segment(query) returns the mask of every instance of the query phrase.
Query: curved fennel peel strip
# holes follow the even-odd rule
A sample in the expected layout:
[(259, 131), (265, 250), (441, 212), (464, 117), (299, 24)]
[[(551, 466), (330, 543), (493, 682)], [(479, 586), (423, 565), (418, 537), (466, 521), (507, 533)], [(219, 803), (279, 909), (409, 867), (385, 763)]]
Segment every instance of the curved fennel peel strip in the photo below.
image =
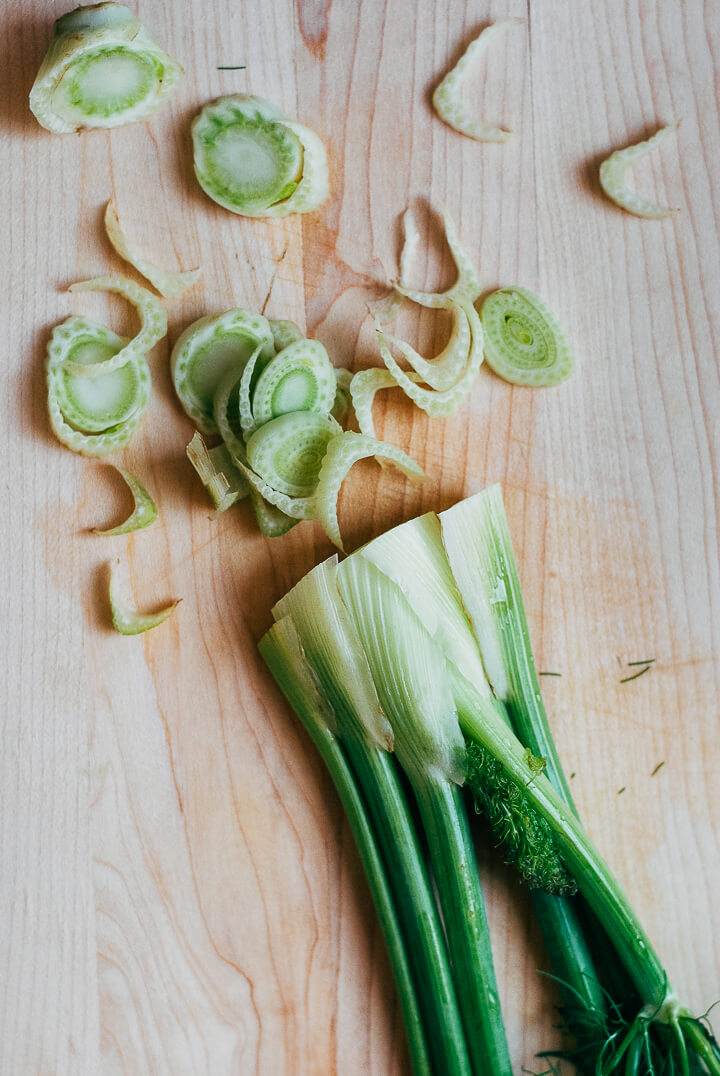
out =
[[(417, 253), (420, 236), (412, 210), (409, 206), (402, 217), (403, 235), (403, 244), (400, 257), (399, 265), (398, 284), (406, 284)], [(370, 313), (383, 324), (392, 321), (397, 315), (404, 303), (405, 297), (396, 290), (380, 300), (370, 305)]]
[(110, 605), (113, 625), (116, 631), (124, 635), (135, 635), (143, 633), (160, 625), (170, 617), (179, 603), (180, 599), (175, 600), (169, 605), (153, 614), (139, 614), (126, 603), (122, 595), (118, 570), (120, 561), (116, 560), (111, 566), (109, 591)]
[(314, 209), (326, 199), (329, 189), (326, 154), (321, 140), (306, 127), (288, 120), (278, 108), (261, 98), (239, 94), (217, 99), (206, 106), (194, 120), (192, 126), (195, 172), (199, 183), (207, 195), (223, 207), (241, 215), (253, 217), (281, 217)]
[(30, 92), (30, 108), (43, 128), (58, 133), (69, 133), (84, 127), (114, 127), (146, 119), (159, 107), (175, 88), (183, 72), (182, 67), (158, 46), (141, 23), (129, 9), (119, 4), (109, 2), (75, 9), (56, 21), (53, 39)]
[(324, 347), (318, 340), (303, 339), (297, 341), (280, 351), (265, 367), (258, 379), (252, 393), (252, 412), (255, 424), (259, 426), (285, 413), (301, 411), (328, 415), (334, 404), (337, 388), (335, 371)]
[[(387, 388), (401, 388), (393, 375), (388, 369), (376, 367), (357, 372), (352, 379), (350, 389), (353, 406), (360, 431), (363, 435), (374, 438), (376, 437), (372, 415), (372, 410), (376, 391)], [(419, 383), (423, 380), (418, 374), (411, 373), (407, 375), (412, 382)], [(383, 465), (384, 461), (378, 461)]]
[(249, 486), (244, 476), (235, 466), (225, 446), (221, 445), (209, 450), (201, 434), (196, 432), (186, 449), (187, 457), (201, 480), (213, 502), (216, 510), (210, 518), (215, 518), (249, 493)]
[(209, 435), (219, 433), (213, 412), (214, 397), (220, 383), (228, 370), (243, 367), (259, 346), (263, 360), (271, 358), (275, 353), (273, 335), (268, 321), (262, 316), (240, 308), (234, 308), (220, 314), (202, 317), (190, 325), (176, 341), (171, 354), (171, 372), (176, 393), (185, 412), (202, 433)]
[(339, 434), (329, 442), (322, 463), (314, 498), (316, 515), (329, 538), (338, 548), (343, 549), (337, 513), (337, 504), (342, 484), (353, 465), (361, 459), (380, 456), (392, 462), (409, 478), (425, 481), (427, 477), (421, 467), (405, 453), (394, 446), (354, 432), (346, 431)]
[(452, 332), (447, 345), (435, 358), (428, 360), (422, 356), (406, 342), (395, 337), (389, 338), (405, 358), (412, 368), (430, 388), (439, 391), (450, 390), (458, 381), (467, 367), (470, 356), (472, 343), (470, 324), (466, 311), (460, 305), (453, 305), (454, 321)]
[(568, 379), (574, 371), (574, 360), (566, 335), (553, 313), (541, 299), (525, 289), (509, 286), (492, 293), (483, 303), (481, 314), (485, 343), (485, 356), (489, 366), (501, 377), (512, 384), (540, 387), (555, 386)]
[(450, 309), (454, 303), (474, 302), (483, 290), (478, 272), (461, 244), (455, 223), (447, 209), (443, 208), (441, 212), (445, 230), (446, 239), (457, 270), (457, 281), (445, 292), (431, 292), (407, 288), (400, 282), (394, 283), (395, 290), (401, 295), (420, 305), (433, 309)]
[(109, 275), (72, 284), (69, 289), (72, 292), (83, 291), (108, 291), (124, 296), (136, 309), (141, 321), (140, 331), (128, 344), (113, 356), (99, 363), (84, 365), (68, 360), (65, 365), (66, 370), (78, 376), (89, 377), (99, 377), (119, 369), (131, 360), (146, 354), (167, 333), (167, 316), (157, 300), (150, 292), (124, 277)]
[(79, 316), (72, 316), (54, 329), (48, 345), (46, 372), (49, 417), (53, 431), (60, 442), (72, 450), (87, 456), (103, 456), (123, 448), (129, 441), (136, 428), (149, 401), (151, 389), (150, 372), (144, 356), (137, 355), (119, 369), (99, 378), (77, 377), (67, 369), (69, 359), (81, 368), (93, 363), (99, 364), (123, 350), (128, 342), (100, 324)]
[(144, 528), (155, 522), (158, 516), (157, 507), (152, 497), (141, 483), (130, 473), (118, 467), (116, 469), (122, 477), (132, 493), (134, 504), (133, 510), (129, 517), (121, 524), (109, 529), (92, 528), (92, 533), (102, 536), (114, 536), (127, 534)]
[(383, 361), (397, 383), (414, 402), (431, 417), (448, 416), (455, 413), (469, 393), (480, 369), (483, 359), (483, 333), (480, 319), (472, 303), (462, 304), (470, 326), (471, 344), (465, 368), (458, 380), (448, 389), (441, 391), (424, 388), (399, 366), (388, 346), (388, 341), (399, 345), (404, 343), (386, 335), (376, 323), (378, 343)]
[(607, 196), (619, 206), (636, 216), (647, 219), (662, 219), (670, 216), (679, 210), (661, 206), (637, 194), (625, 185), (625, 176), (628, 168), (635, 162), (653, 151), (671, 134), (677, 130), (679, 122), (659, 129), (650, 139), (617, 151), (601, 164), (599, 174), (600, 183)]
[(163, 297), (170, 298), (178, 296), (194, 285), (201, 275), (201, 268), (182, 272), (164, 270), (143, 259), (130, 247), (121, 227), (118, 215), (113, 203), (109, 200), (104, 217), (104, 223), (106, 234), (116, 252), (150, 282)]
[(251, 395), (252, 383), (258, 358), (257, 350), (250, 358), (243, 369), (240, 380), (238, 396), (239, 421), (244, 439), (247, 441), (257, 428), (257, 424), (254, 418)]
[(476, 39), (472, 41), (457, 64), (442, 80), (434, 91), (432, 100), (435, 111), (442, 120), (456, 131), (478, 141), (505, 142), (511, 137), (512, 132), (486, 124), (470, 115), (461, 99), (461, 83), (468, 70), (480, 53), (484, 51), (493, 40), (512, 26), (521, 25), (523, 20), (518, 18), (502, 18), (484, 29)]

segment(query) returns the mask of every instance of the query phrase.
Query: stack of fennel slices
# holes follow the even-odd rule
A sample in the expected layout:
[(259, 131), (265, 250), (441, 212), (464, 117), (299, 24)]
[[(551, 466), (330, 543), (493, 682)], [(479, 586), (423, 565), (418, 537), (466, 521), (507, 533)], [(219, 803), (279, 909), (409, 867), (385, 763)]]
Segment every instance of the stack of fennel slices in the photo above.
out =
[(512, 1076), (494, 971), (489, 933), (460, 785), (467, 784), (505, 860), (517, 866), (533, 892), (533, 903), (563, 997), (562, 1017), (575, 1045), (562, 1053), (586, 1076), (720, 1075), (720, 1049), (703, 1017), (695, 1018), (676, 996), (668, 975), (627, 898), (579, 820), (555, 746), (539, 688), (517, 569), (499, 487), (492, 487), (437, 515), (430, 513), (388, 531), (338, 564), (336, 556), (314, 568), (273, 608), (274, 624), (258, 645), (267, 664), (325, 761), (351, 825), (386, 939), (404, 1017), (414, 1076)]
[[(171, 358), (173, 382), (181, 405), (199, 430), (187, 447), (187, 454), (212, 499), (216, 515), (249, 495), (261, 531), (270, 538), (282, 535), (301, 520), (318, 519), (333, 542), (342, 548), (336, 504), (342, 483), (353, 464), (363, 458), (378, 457), (389, 460), (409, 477), (423, 478), (422, 469), (401, 450), (365, 434), (342, 430), (341, 423), (348, 409), (350, 374), (333, 366), (322, 343), (306, 338), (295, 324), (286, 320), (271, 320), (238, 307), (218, 315), (202, 317), (187, 328), (175, 344)], [(207, 436), (220, 437), (221, 443), (209, 448), (205, 440)]]

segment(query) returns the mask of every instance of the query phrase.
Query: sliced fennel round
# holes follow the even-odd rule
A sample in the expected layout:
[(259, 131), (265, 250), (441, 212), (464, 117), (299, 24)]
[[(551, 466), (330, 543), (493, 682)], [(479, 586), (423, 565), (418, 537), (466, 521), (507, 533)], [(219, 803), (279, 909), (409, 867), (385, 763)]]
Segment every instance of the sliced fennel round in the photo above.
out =
[(115, 251), (150, 282), (163, 297), (169, 298), (178, 296), (194, 285), (202, 274), (200, 269), (178, 272), (164, 270), (141, 258), (130, 246), (121, 227), (118, 215), (113, 204), (111, 200), (107, 204), (104, 219), (105, 231)]
[(625, 183), (625, 174), (631, 165), (657, 148), (670, 135), (677, 130), (679, 123), (661, 128), (648, 140), (614, 152), (608, 159), (601, 163), (599, 175), (600, 183), (607, 196), (619, 206), (634, 215), (648, 219), (661, 219), (670, 216), (678, 210), (658, 205), (628, 188)]
[(93, 364), (101, 365), (125, 349), (128, 342), (102, 325), (82, 317), (72, 316), (54, 329), (48, 346), (46, 370), (49, 416), (54, 433), (63, 444), (74, 451), (91, 456), (103, 456), (124, 447), (137, 427), (150, 397), (151, 385), (149, 368), (143, 355), (135, 355), (119, 369), (94, 378), (68, 373), (68, 362), (81, 369)]
[(108, 291), (121, 295), (134, 305), (140, 317), (141, 325), (139, 333), (118, 352), (100, 362), (84, 363), (68, 358), (65, 365), (67, 371), (79, 376), (97, 378), (118, 370), (138, 356), (144, 357), (153, 346), (167, 334), (167, 316), (157, 300), (150, 292), (124, 277), (112, 275), (100, 277), (72, 284), (69, 290), (73, 292), (80, 291)]
[(131, 533), (144, 528), (155, 522), (158, 516), (157, 507), (152, 497), (141, 483), (130, 473), (120, 468), (116, 468), (131, 491), (134, 503), (133, 511), (122, 524), (109, 529), (92, 528), (92, 533), (102, 536), (116, 536)]
[(100, 127), (109, 128), (147, 119), (175, 89), (183, 69), (157, 45), (137, 17), (127, 7), (109, 2), (79, 8), (56, 20), (53, 39), (30, 93), (30, 108), (42, 126), (53, 132), (66, 133), (83, 128)]
[(202, 317), (187, 328), (178, 339), (171, 354), (171, 371), (176, 392), (185, 411), (202, 433), (211, 434), (219, 432), (213, 414), (214, 396), (221, 381), (228, 371), (235, 368), (241, 371), (258, 347), (263, 360), (271, 359), (275, 352), (273, 336), (266, 318), (242, 309), (232, 309), (219, 315)]
[(303, 339), (292, 343), (277, 354), (267, 365), (258, 378), (252, 397), (252, 410), (255, 423), (259, 426), (283, 414), (302, 411), (328, 415), (334, 404), (337, 387), (335, 371), (324, 347), (318, 340)]
[(123, 598), (119, 578), (118, 568), (121, 561), (117, 560), (111, 566), (109, 594), (112, 620), (115, 630), (124, 635), (135, 635), (143, 633), (162, 624), (170, 617), (179, 603), (180, 598), (153, 614), (139, 614), (127, 604)]
[(402, 296), (418, 304), (429, 308), (440, 309), (452, 308), (454, 303), (463, 302), (474, 302), (481, 293), (482, 287), (478, 272), (460, 242), (456, 226), (448, 210), (443, 207), (442, 215), (447, 243), (457, 270), (457, 281), (445, 292), (431, 292), (408, 288), (400, 282), (394, 283), (395, 290)]
[(343, 549), (337, 513), (337, 504), (342, 484), (353, 465), (364, 458), (381, 457), (390, 461), (409, 478), (424, 481), (426, 477), (421, 467), (411, 458), (397, 447), (351, 431), (346, 431), (338, 434), (329, 441), (321, 466), (314, 499), (316, 515), (329, 538), (338, 548)]
[(265, 482), (279, 492), (294, 498), (302, 498), (312, 496), (318, 481), (319, 470), (328, 445), (332, 437), (341, 431), (338, 423), (328, 416), (309, 412), (295, 412), (281, 415), (259, 427), (248, 440), (246, 448), (249, 467)]
[(507, 287), (492, 293), (483, 303), (481, 317), (485, 338), (485, 356), (489, 365), (501, 377), (512, 384), (542, 387), (555, 386), (570, 377), (574, 369), (574, 360), (566, 335), (549, 307), (534, 294), (520, 287)]
[(289, 121), (277, 107), (261, 98), (240, 94), (221, 98), (208, 104), (194, 120), (192, 126), (195, 171), (198, 181), (206, 194), (224, 208), (244, 216), (283, 216), (316, 208), (328, 195), (328, 175), (325, 151), (321, 141), (313, 132), (299, 124)]
[(512, 132), (486, 124), (472, 117), (463, 103), (461, 97), (461, 83), (468, 70), (478, 55), (498, 36), (512, 26), (522, 24), (523, 19), (510, 17), (500, 19), (484, 29), (476, 39), (472, 41), (461, 58), (455, 66), (442, 80), (433, 93), (433, 105), (438, 116), (447, 124), (460, 133), (479, 141), (506, 142), (511, 136)]
[[(239, 391), (241, 379), (236, 368), (230, 368), (218, 385), (214, 398), (213, 412), (218, 431), (229, 454), (236, 466), (247, 461), (244, 441), (239, 431), (240, 423), (238, 408)], [(257, 348), (251, 360), (257, 355)]]

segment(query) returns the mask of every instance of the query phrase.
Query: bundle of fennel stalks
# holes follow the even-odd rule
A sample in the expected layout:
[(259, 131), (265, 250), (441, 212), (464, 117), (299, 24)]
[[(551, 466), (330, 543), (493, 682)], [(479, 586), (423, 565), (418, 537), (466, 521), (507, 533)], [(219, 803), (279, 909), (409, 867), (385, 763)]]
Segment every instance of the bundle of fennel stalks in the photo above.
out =
[(531, 888), (534, 906), (563, 998), (562, 1013), (570, 1043), (561, 1054), (588, 1076), (720, 1073), (720, 1048), (703, 1019), (694, 1017), (674, 994), (667, 974), (622, 891), (579, 821), (549, 728), (537, 680), (515, 560), (499, 487), (492, 487), (437, 515), (430, 513), (392, 529), (339, 563), (336, 556), (313, 569), (273, 608), (275, 623), (260, 642), (260, 651), (324, 759), (348, 816), (385, 936), (399, 994), (415, 1076), (509, 1076), (512, 1072), (496, 983), (486, 915), (461, 786), (470, 790), (506, 860), (516, 865)]

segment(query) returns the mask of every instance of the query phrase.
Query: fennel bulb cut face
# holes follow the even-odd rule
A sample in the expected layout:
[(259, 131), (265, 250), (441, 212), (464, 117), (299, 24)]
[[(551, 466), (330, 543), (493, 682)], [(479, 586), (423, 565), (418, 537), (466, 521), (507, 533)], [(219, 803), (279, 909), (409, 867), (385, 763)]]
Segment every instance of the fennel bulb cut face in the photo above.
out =
[(56, 133), (69, 133), (84, 128), (110, 128), (146, 119), (159, 107), (175, 88), (183, 72), (181, 66), (161, 49), (130, 10), (116, 3), (103, 3), (77, 9), (56, 21), (54, 38), (42, 64), (30, 94), (30, 108), (42, 126)]

